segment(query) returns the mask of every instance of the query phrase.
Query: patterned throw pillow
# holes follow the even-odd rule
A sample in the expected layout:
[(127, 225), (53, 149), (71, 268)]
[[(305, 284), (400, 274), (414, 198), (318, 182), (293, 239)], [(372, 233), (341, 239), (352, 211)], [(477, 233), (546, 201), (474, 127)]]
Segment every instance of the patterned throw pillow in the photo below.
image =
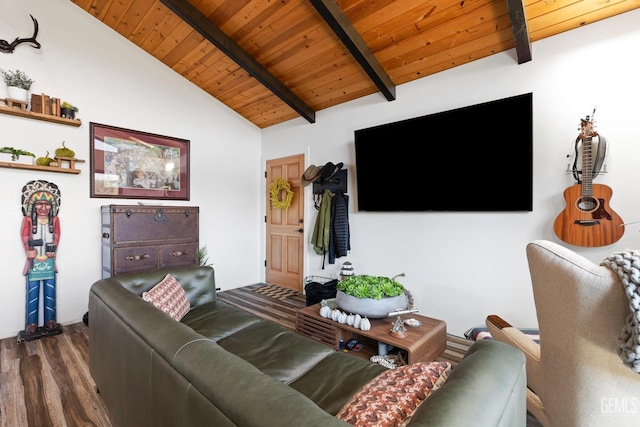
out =
[(173, 318), (179, 322), (190, 309), (190, 303), (184, 290), (180, 284), (171, 274), (167, 274), (164, 279), (147, 292), (143, 292), (142, 296), (143, 300), (150, 302), (158, 308), (168, 314)]
[(382, 373), (372, 380), (350, 399), (338, 413), (336, 417), (354, 426), (363, 427), (396, 427), (406, 425), (413, 414), (420, 404), (444, 383), (451, 369), (451, 364), (447, 362), (420, 362), (388, 370)]

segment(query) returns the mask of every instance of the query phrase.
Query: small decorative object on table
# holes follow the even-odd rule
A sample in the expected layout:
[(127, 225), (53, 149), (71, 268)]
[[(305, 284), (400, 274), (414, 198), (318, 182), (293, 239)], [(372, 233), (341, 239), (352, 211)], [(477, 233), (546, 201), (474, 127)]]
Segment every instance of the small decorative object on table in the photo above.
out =
[(401, 354), (392, 354), (390, 355), (375, 355), (370, 357), (370, 361), (378, 364), (389, 369), (392, 369), (401, 366), (407, 365), (406, 361)]
[(404, 324), (410, 327), (415, 328), (416, 328), (422, 325), (422, 322), (414, 318), (409, 318), (404, 321)]
[(346, 278), (355, 275), (354, 270), (351, 262), (347, 261), (343, 263), (340, 273), (340, 280), (344, 280)]
[(400, 315), (398, 315), (389, 334), (394, 337), (399, 338), (404, 338), (407, 336), (405, 327)]

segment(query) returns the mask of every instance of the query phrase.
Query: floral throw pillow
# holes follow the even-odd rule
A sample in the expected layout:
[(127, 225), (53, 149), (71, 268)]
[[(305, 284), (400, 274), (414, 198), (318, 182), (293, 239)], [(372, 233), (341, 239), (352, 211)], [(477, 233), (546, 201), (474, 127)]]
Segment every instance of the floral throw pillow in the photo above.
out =
[(186, 294), (183, 288), (180, 284), (171, 274), (167, 274), (164, 279), (147, 292), (143, 292), (142, 296), (143, 300), (151, 303), (158, 308), (168, 314), (173, 318), (179, 322), (190, 309), (190, 304)]
[(338, 413), (336, 417), (354, 426), (363, 427), (397, 427), (406, 425), (419, 405), (445, 382), (452, 365), (447, 362), (420, 362), (388, 370), (379, 375), (364, 386), (350, 400)]

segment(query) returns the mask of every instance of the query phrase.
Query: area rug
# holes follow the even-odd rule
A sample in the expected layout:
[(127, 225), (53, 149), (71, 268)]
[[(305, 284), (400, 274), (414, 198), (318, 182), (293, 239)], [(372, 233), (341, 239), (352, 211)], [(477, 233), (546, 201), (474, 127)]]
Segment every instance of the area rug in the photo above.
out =
[(283, 287), (277, 285), (267, 284), (267, 285), (259, 287), (253, 290), (255, 292), (275, 299), (282, 300), (295, 296), (299, 293), (294, 290)]

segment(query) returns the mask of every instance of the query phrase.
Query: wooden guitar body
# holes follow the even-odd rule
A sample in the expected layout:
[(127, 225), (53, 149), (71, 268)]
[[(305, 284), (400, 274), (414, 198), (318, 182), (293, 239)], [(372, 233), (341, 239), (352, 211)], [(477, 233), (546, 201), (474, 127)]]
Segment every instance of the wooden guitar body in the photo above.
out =
[(562, 241), (574, 245), (586, 247), (596, 247), (609, 245), (618, 241), (624, 233), (623, 221), (619, 215), (610, 208), (609, 203), (613, 192), (610, 187), (600, 184), (591, 184), (592, 190), (591, 195), (583, 195), (583, 187), (580, 183), (567, 188), (564, 192), (566, 207), (556, 218), (554, 224), (554, 232)]

